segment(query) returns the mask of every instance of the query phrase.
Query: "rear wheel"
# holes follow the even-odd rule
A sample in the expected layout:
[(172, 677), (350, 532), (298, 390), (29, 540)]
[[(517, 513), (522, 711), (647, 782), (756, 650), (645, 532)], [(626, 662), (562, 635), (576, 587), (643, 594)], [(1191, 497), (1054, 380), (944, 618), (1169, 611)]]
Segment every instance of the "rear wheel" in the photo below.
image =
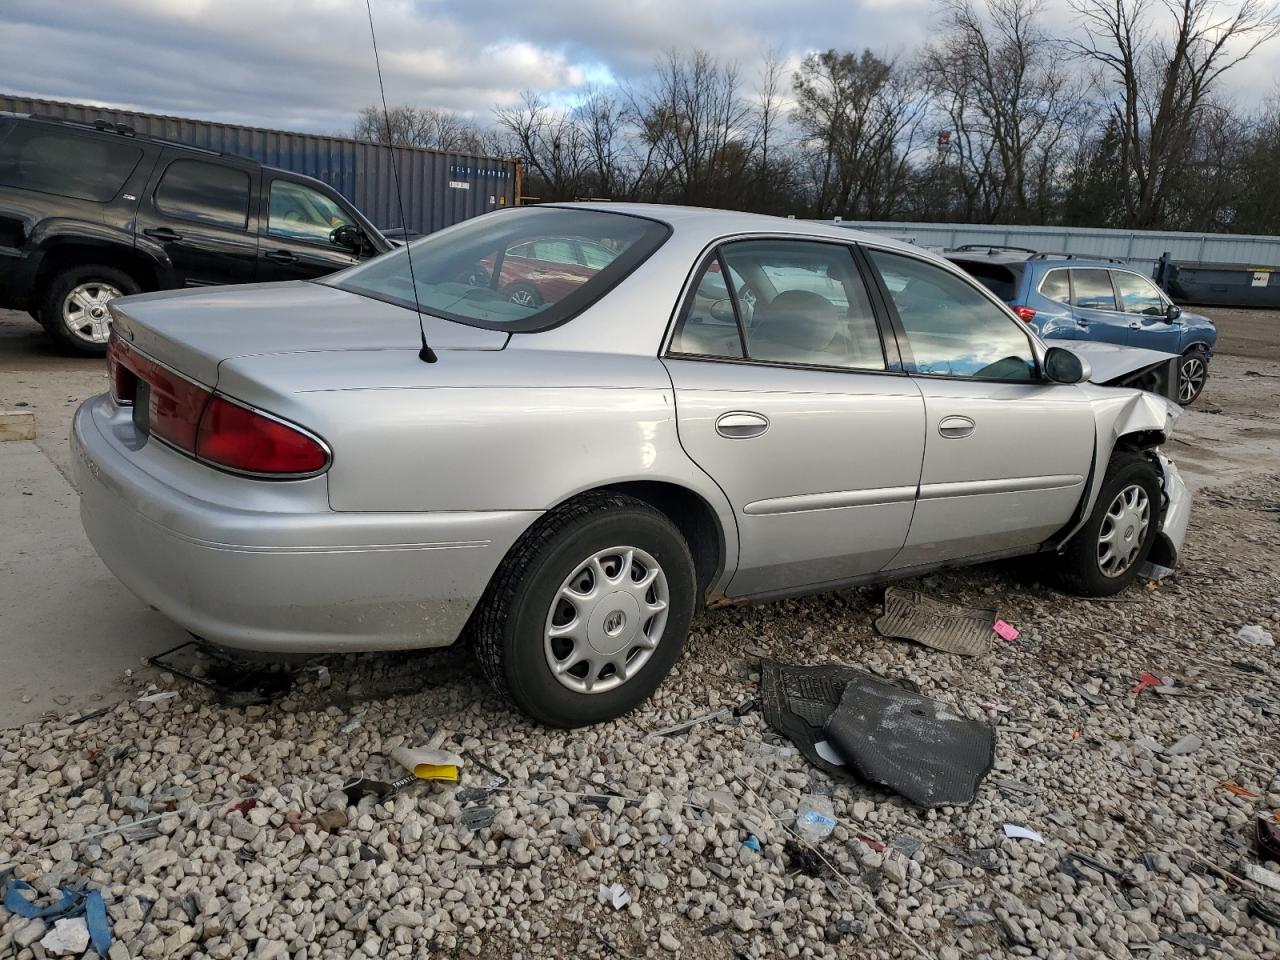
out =
[(693, 611), (696, 589), (694, 566), (688, 546), (678, 529), (662, 514), (642, 501), (616, 494), (590, 494), (548, 514), (517, 542), (486, 592), (473, 624), (477, 656), (488, 679), (531, 717), (555, 727), (575, 727), (611, 720), (633, 709), (656, 689), (681, 654)]
[(513, 303), (531, 308), (543, 305), (543, 300), (536, 287), (532, 284), (523, 282), (510, 285), (505, 291), (508, 300)]
[(1140, 453), (1124, 451), (1114, 453), (1092, 514), (1056, 559), (1058, 580), (1065, 589), (1082, 596), (1108, 596), (1119, 592), (1136, 580), (1138, 567), (1147, 557), (1158, 531), (1161, 499), (1160, 475), (1152, 461)]
[(85, 356), (99, 356), (105, 354), (110, 328), (110, 317), (106, 306), (109, 301), (117, 297), (139, 292), (140, 286), (130, 275), (116, 268), (103, 265), (88, 264), (67, 269), (55, 276), (46, 289), (40, 305), (40, 320), (52, 337), (65, 352)]
[(1178, 396), (1180, 405), (1187, 406), (1194, 402), (1200, 395), (1207, 381), (1208, 371), (1208, 361), (1207, 354), (1203, 347), (1195, 346), (1184, 353), (1180, 363)]

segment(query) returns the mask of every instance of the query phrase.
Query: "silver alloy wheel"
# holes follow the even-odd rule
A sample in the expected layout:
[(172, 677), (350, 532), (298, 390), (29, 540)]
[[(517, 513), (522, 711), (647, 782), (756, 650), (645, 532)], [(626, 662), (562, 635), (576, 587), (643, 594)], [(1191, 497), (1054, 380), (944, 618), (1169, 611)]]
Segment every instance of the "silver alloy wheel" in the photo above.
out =
[(89, 343), (101, 344), (107, 342), (110, 332), (110, 315), (106, 308), (107, 302), (123, 295), (119, 289), (108, 283), (97, 281), (89, 281), (76, 286), (65, 297), (62, 306), (62, 321), (69, 332), (79, 339)]
[(1185, 405), (1193, 401), (1201, 390), (1207, 374), (1207, 366), (1199, 356), (1192, 355), (1184, 358), (1180, 371), (1179, 396), (1180, 404)]
[(510, 294), (509, 301), (522, 306), (532, 306), (536, 305), (534, 294), (530, 291), (526, 289), (517, 289)]
[(635, 675), (651, 657), (661, 640), (667, 622), (670, 597), (666, 576), (657, 561), (645, 551), (631, 546), (615, 546), (597, 552), (577, 566), (558, 589), (546, 619), (544, 649), (551, 672), (562, 685), (578, 693), (602, 693), (616, 688)]
[(1141, 485), (1131, 484), (1120, 491), (1109, 506), (1103, 520), (1098, 539), (1098, 566), (1104, 576), (1115, 578), (1127, 572), (1136, 560), (1145, 539), (1150, 520), (1150, 502), (1146, 491)]

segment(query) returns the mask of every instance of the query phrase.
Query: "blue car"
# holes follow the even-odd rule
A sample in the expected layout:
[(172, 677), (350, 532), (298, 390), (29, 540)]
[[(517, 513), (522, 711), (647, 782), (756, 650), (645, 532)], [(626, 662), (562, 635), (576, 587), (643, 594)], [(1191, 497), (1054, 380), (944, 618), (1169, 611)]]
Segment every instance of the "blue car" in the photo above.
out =
[(1156, 350), (1181, 356), (1178, 398), (1183, 407), (1197, 400), (1205, 385), (1217, 331), (1210, 318), (1181, 310), (1152, 280), (1117, 260), (1035, 252), (1014, 247), (966, 246), (944, 252), (945, 256), (991, 289), (1043, 338), (1098, 341)]

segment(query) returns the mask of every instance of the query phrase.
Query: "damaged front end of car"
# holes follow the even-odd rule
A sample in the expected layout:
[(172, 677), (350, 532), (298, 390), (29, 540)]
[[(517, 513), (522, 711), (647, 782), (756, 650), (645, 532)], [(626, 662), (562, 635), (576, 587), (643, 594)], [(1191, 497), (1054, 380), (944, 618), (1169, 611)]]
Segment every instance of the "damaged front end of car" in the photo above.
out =
[(1178, 400), (1180, 357), (1164, 352), (1100, 342), (1072, 342), (1067, 346), (1071, 351), (1088, 362), (1091, 370), (1090, 382), (1102, 386), (1134, 388), (1163, 397), (1176, 404)]

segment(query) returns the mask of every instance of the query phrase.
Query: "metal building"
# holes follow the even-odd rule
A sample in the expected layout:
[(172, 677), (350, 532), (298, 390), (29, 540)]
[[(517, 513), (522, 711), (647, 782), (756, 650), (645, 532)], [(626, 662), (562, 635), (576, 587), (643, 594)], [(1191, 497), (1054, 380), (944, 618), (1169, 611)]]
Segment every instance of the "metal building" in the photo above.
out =
[[(138, 133), (256, 159), (262, 163), (315, 177), (338, 189), (381, 229), (401, 226), (390, 153), (386, 146), (349, 138), (273, 130), (0, 94), (0, 110), (86, 122), (102, 119), (131, 126)], [(520, 169), (518, 161), (442, 152), (417, 148), (396, 148), (395, 154), (404, 200), (406, 226), (413, 232), (428, 233), (476, 215), (515, 204), (520, 185)]]

